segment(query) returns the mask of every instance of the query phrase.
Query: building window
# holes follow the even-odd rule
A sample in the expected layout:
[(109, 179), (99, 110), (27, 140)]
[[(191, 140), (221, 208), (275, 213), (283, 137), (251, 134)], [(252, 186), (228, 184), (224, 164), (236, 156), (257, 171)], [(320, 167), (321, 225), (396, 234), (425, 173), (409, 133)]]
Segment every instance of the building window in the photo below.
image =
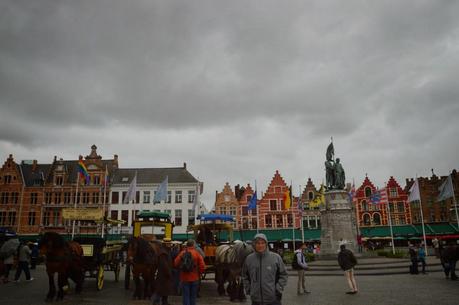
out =
[(11, 180), (11, 175), (7, 175), (5, 176), (4, 177), (4, 184), (10, 184), (12, 179)]
[(77, 194), (76, 192), (73, 196), (74, 200), (74, 203), (80, 203), (81, 193), (79, 192)]
[(270, 200), (270, 210), (274, 211), (277, 210), (277, 200)]
[(135, 198), (134, 204), (135, 203), (137, 204), (140, 203), (140, 191), (136, 191)]
[(30, 203), (33, 204), (37, 204), (38, 200), (38, 193), (34, 193), (36, 192), (32, 193), (31, 192)]
[(93, 180), (93, 184), (96, 185), (100, 185), (100, 176), (98, 175), (94, 175)]
[(189, 209), (188, 212), (188, 225), (194, 225), (195, 223), (195, 210), (191, 209)]
[(169, 214), (172, 218), (172, 210), (164, 210), (164, 213)]
[(248, 214), (248, 207), (247, 206), (243, 206), (242, 209), (242, 216), (247, 216)]
[(65, 192), (64, 195), (64, 204), (70, 204), (71, 198), (71, 193), (69, 192)]
[(373, 221), (374, 225), (381, 225), (381, 217), (379, 213), (375, 213), (373, 216)]
[(167, 195), (167, 199), (166, 203), (171, 203), (172, 193), (171, 191), (168, 191)]
[(293, 221), (293, 219), (292, 214), (288, 214), (287, 217), (287, 219), (288, 227), (292, 227), (294, 226)]
[(6, 215), (6, 211), (0, 211), (0, 225), (4, 226), (5, 224), (6, 226), (6, 219), (7, 219)]
[(126, 194), (127, 196), (127, 191), (123, 191), (122, 194), (122, 203), (124, 204), (128, 204), (128, 202), (125, 202)]
[(62, 186), (64, 181), (63, 177), (61, 176), (56, 176), (55, 179), (55, 185), (58, 186)]
[(243, 218), (242, 227), (244, 229), (248, 229), (249, 227), (248, 223), (248, 219), (247, 218)]
[(276, 227), (278, 228), (282, 228), (284, 226), (283, 215), (277, 215), (276, 218)]
[(365, 200), (361, 202), (362, 206), (362, 210), (364, 211), (368, 211), (368, 205), (366, 201)]
[(314, 199), (314, 195), (312, 191), (311, 191), (309, 192), (308, 193), (308, 200), (310, 201)]
[(19, 195), (19, 193), (18, 192), (15, 192), (11, 193), (11, 203), (16, 204), (18, 203)]
[(51, 215), (49, 211), (45, 211), (45, 212), (43, 216), (43, 222), (44, 226), (49, 226), (50, 219), (50, 215)]
[(195, 202), (196, 192), (194, 190), (190, 190), (189, 192), (188, 190), (188, 203), (193, 203)]
[(272, 226), (272, 216), (270, 215), (265, 215), (265, 220), (266, 226), (267, 228), (271, 228)]
[(390, 213), (394, 213), (394, 204), (391, 202), (389, 202), (389, 207)]
[(404, 203), (402, 202), (398, 202), (397, 205), (398, 212), (403, 213), (404, 211)]
[(118, 204), (119, 202), (119, 192), (112, 192), (111, 194), (112, 198), (111, 203), (114, 204)]
[(113, 210), (109, 213), (111, 213), (111, 219), (116, 220), (118, 219), (118, 212), (117, 210)]
[(8, 222), (10, 226), (14, 226), (16, 223), (16, 211), (11, 211), (9, 212), (8, 213)]
[(247, 195), (246, 197), (246, 201), (249, 202), (250, 202), (250, 201), (252, 197), (252, 195)]
[(233, 216), (236, 216), (236, 207), (232, 206), (230, 208), (230, 213), (229, 214)]
[(30, 211), (28, 214), (28, 225), (30, 226), (34, 226), (36, 222), (36, 212), (34, 211)]
[(127, 226), (129, 225), (129, 210), (122, 210), (121, 213), (121, 220), (123, 220), (125, 222), (124, 225)]
[(178, 209), (176, 209), (175, 212), (175, 225), (178, 226), (182, 226), (182, 210)]
[(87, 192), (83, 192), (83, 194), (82, 198), (83, 204), (85, 204), (89, 203), (89, 193)]
[(220, 211), (221, 214), (226, 214), (226, 207), (221, 207), (220, 209), (221, 213)]
[(251, 222), (252, 222), (251, 226), (252, 224), (252, 229), (257, 229), (258, 224), (257, 223), (257, 218), (255, 217), (253, 217)]
[(99, 194), (100, 195), (98, 192), (94, 192), (92, 195), (92, 203), (94, 204), (98, 204), (99, 202), (99, 196), (100, 198)]
[(51, 202), (52, 194), (49, 192), (45, 192), (45, 204), (51, 204)]
[(54, 204), (58, 205), (59, 204), (61, 203), (61, 193), (54, 193)]
[(397, 197), (397, 189), (395, 188), (390, 188), (389, 196), (392, 198)]
[(1, 193), (0, 202), (2, 204), (8, 204), (8, 200), (9, 194), (10, 193), (4, 192)]
[(364, 214), (363, 217), (363, 224), (367, 226), (369, 226), (371, 223), (370, 215), (368, 214)]
[(182, 203), (182, 191), (175, 191), (175, 203)]
[(372, 191), (370, 187), (366, 187), (365, 190), (365, 196), (366, 198), (370, 198), (372, 194)]
[(399, 219), (401, 225), (402, 224), (406, 224), (405, 216), (404, 218), (402, 215)]
[(53, 213), (53, 224), (54, 226), (58, 226), (59, 224), (59, 210), (54, 210)]
[(143, 203), (150, 203), (150, 191), (144, 191), (143, 194)]
[(256, 216), (257, 214), (257, 208), (253, 209), (251, 209), (251, 215)]

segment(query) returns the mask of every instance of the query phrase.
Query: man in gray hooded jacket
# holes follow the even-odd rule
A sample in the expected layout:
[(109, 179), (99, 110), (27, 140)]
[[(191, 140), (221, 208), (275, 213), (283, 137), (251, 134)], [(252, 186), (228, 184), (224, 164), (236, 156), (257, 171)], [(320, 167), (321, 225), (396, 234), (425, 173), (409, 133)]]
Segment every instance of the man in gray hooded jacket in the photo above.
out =
[(281, 257), (276, 253), (270, 252), (267, 246), (268, 242), (266, 236), (262, 233), (255, 235), (253, 243), (255, 252), (247, 256), (243, 266), (242, 276), (246, 293), (251, 296), (252, 305), (281, 305), (282, 294), (285, 286), (286, 286), (288, 277), (285, 266)]

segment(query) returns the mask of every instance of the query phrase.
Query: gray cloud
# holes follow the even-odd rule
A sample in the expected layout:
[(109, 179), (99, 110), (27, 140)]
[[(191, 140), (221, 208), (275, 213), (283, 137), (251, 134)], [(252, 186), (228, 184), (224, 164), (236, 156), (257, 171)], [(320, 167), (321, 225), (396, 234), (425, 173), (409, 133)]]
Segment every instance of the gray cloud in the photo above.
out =
[(287, 1), (233, 1), (229, 2), (199, 1), (3, 1), (0, 5), (0, 149), (4, 156), (11, 152), (23, 158), (42, 158), (45, 163), (55, 155), (71, 158), (84, 154), (93, 142), (99, 145), (102, 155), (118, 153), (124, 166), (156, 166), (179, 165), (185, 160), (208, 186), (207, 201), (212, 202), (213, 191), (229, 180), (233, 184), (257, 181), (265, 186), (277, 168), (286, 178), (303, 183), (309, 175), (319, 184), (323, 176), (323, 155), (330, 136), (335, 136), (337, 152), (348, 170), (348, 177), (355, 177), (357, 183), (367, 172), (380, 185), (390, 174), (400, 178), (417, 174), (428, 174), (431, 167), (443, 174), (457, 165), (457, 137), (459, 108), (457, 80), (459, 75), (459, 22), (456, 15), (459, 4), (453, 1), (368, 2), (364, 1)]

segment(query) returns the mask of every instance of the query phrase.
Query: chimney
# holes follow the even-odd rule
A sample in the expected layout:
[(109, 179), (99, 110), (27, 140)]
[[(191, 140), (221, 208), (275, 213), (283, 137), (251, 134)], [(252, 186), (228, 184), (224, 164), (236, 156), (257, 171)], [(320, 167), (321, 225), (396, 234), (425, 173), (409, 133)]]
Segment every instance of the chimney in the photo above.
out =
[(56, 162), (57, 160), (57, 156), (54, 156), (53, 162)]
[(37, 167), (37, 160), (33, 160), (32, 167), (32, 171), (35, 171)]
[(112, 165), (114, 169), (117, 169), (118, 167), (118, 155), (116, 154), (114, 154), (114, 160), (113, 165)]
[[(79, 155), (79, 160), (83, 160), (83, 156), (81, 155)], [(55, 156), (55, 158), (56, 158), (56, 157)]]
[(187, 169), (187, 165), (185, 161), (183, 164), (183, 168), (186, 169)]

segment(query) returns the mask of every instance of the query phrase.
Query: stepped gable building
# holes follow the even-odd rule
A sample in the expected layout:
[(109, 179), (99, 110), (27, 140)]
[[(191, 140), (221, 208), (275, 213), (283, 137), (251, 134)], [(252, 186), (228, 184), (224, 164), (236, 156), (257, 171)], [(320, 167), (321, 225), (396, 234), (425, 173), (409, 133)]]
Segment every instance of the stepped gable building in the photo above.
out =
[(298, 198), (294, 198), (290, 208), (286, 210), (284, 203), (284, 195), (288, 188), (287, 185), (277, 170), (266, 191), (263, 195), (259, 203), (259, 224), (261, 229), (284, 228), (300, 227), (300, 214), (297, 207)]
[[(109, 179), (114, 170), (118, 169), (118, 156), (114, 154), (114, 159), (103, 160), (101, 156), (97, 154), (97, 147), (92, 144), (90, 154), (84, 158), (80, 155), (78, 160), (65, 160), (55, 157), (45, 178), (45, 182), (43, 187), (42, 226), (44, 231), (53, 231), (61, 233), (71, 233), (71, 221), (62, 219), (62, 209), (75, 207), (80, 208), (91, 208), (104, 209), (107, 216), (108, 210), (108, 184), (106, 191), (104, 188), (104, 181), (106, 169), (108, 172)], [(89, 221), (78, 221), (75, 233), (97, 233), (98, 226), (93, 222)], [(89, 180), (79, 178), (78, 165), (79, 160), (83, 162), (88, 170)], [(78, 194), (77, 191), (77, 181), (78, 183)]]
[[(408, 196), (407, 192), (401, 188), (397, 181), (391, 176), (386, 184), (386, 188), (388, 199), (391, 219), (393, 225), (398, 225), (411, 224), (412, 222), (411, 208), (409, 203), (407, 202)], [(388, 213), (383, 217), (383, 223), (388, 223)]]
[(356, 193), (353, 202), (354, 200), (357, 222), (359, 227), (387, 225), (387, 218), (386, 214), (387, 208), (386, 204), (372, 204), (370, 200), (372, 194), (376, 192), (377, 189), (367, 176), (366, 176), (361, 186), (356, 189)]
[[(258, 225), (257, 209), (248, 210), (248, 205), (255, 191), (254, 191), (249, 183), (246, 187), (242, 187), (243, 192), (240, 193), (239, 204), (240, 217), (238, 219), (237, 224), (237, 228), (242, 229), (249, 229), (256, 230)], [(258, 207), (260, 200), (257, 200), (257, 207)]]
[[(216, 190), (215, 211), (217, 214), (221, 214), (232, 215), (237, 222), (241, 221), (240, 220), (239, 207), (239, 203), (237, 198), (231, 187), (227, 181), (221, 193)], [(233, 225), (236, 229), (238, 223), (234, 222)]]
[[(453, 198), (438, 202), (437, 198), (439, 194), (439, 189), (442, 184), (447, 178), (447, 176), (438, 176), (434, 174), (432, 169), (432, 177), (418, 177), (424, 220), (425, 223), (430, 223), (449, 222), (456, 223), (456, 217)], [(420, 224), (421, 222), (420, 202), (412, 202), (411, 205), (413, 223)], [(453, 187), (455, 192), (456, 202), (459, 198), (459, 175), (457, 171), (453, 169), (452, 174)], [(406, 179), (405, 191), (408, 192), (414, 182), (414, 178)]]
[[(128, 233), (131, 229), (132, 220), (136, 218), (137, 213), (141, 210), (163, 212), (170, 214), (172, 219), (175, 224), (174, 233), (186, 233), (188, 225), (194, 224), (201, 207), (200, 196), (203, 190), (203, 183), (198, 181), (187, 169), (185, 162), (183, 167), (165, 168), (120, 168), (115, 171), (111, 187), (109, 199), (111, 218), (115, 219), (124, 220), (125, 224), (121, 227), (121, 231)], [(168, 176), (168, 193), (167, 200), (159, 203), (153, 203), (154, 196), (159, 185), (164, 181)], [(125, 203), (125, 198), (131, 182), (137, 174), (137, 183), (135, 200)], [(160, 232), (153, 232), (156, 234)]]
[(315, 197), (318, 190), (316, 188), (314, 184), (310, 178), (308, 178), (306, 185), (301, 195), (301, 201), (303, 204), (303, 228), (307, 228), (312, 229), (320, 228), (320, 212), (319, 207), (310, 207), (309, 204)]

